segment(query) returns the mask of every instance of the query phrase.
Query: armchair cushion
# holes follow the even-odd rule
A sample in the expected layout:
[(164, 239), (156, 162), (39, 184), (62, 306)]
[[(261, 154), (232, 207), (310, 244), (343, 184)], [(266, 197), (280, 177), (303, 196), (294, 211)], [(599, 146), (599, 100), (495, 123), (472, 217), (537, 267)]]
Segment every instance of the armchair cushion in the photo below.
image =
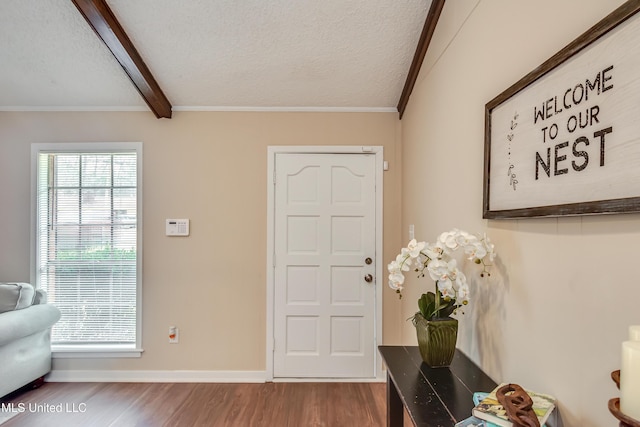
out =
[(34, 303), (35, 291), (32, 285), (27, 283), (0, 283), (0, 313), (23, 309), (29, 307)]

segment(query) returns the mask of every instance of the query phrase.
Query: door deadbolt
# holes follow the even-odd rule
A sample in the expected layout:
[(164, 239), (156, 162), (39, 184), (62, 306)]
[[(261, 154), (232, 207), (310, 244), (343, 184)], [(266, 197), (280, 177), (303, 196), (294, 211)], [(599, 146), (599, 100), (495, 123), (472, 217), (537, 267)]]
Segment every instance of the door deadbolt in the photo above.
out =
[(372, 259), (369, 257), (368, 256), (365, 260), (365, 263), (368, 265), (372, 264)]
[(373, 280), (373, 276), (371, 274), (367, 274), (364, 278), (365, 281), (369, 283), (371, 283)]

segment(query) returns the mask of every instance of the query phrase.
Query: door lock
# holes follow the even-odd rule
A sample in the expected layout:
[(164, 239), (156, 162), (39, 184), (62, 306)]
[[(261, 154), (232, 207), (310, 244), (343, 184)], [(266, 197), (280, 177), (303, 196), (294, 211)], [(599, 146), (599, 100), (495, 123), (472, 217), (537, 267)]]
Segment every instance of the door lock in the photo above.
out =
[(373, 280), (373, 276), (371, 274), (367, 274), (364, 278), (365, 281), (369, 283), (371, 283)]
[(372, 264), (372, 259), (369, 257), (368, 256), (365, 260), (365, 263), (368, 265)]

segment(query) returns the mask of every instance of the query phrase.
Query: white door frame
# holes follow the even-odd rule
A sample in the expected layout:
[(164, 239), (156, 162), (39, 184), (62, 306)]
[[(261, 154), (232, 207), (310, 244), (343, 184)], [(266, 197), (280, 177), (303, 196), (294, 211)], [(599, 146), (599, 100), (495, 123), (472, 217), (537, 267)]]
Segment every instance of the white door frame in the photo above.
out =
[[(274, 229), (275, 215), (275, 187), (274, 183), (276, 154), (283, 153), (300, 154), (375, 154), (375, 221), (376, 245), (375, 252), (376, 265), (374, 282), (376, 286), (375, 301), (375, 317), (374, 354), (376, 369), (376, 380), (384, 380), (381, 359), (376, 347), (382, 343), (382, 302), (384, 277), (382, 272), (383, 258), (382, 232), (383, 228), (383, 146), (268, 146), (267, 189), (267, 257), (266, 272), (267, 284), (266, 343), (266, 381), (274, 381), (274, 276), (275, 270), (274, 263), (275, 241)], [(304, 381), (310, 381), (307, 377)]]

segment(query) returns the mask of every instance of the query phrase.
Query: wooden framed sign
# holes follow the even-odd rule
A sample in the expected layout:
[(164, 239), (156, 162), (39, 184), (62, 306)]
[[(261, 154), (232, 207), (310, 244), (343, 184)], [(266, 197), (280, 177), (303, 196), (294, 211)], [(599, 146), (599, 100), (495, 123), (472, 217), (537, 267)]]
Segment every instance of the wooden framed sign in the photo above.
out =
[(483, 218), (510, 218), (630, 212), (640, 211), (640, 13), (640, 0), (628, 1), (544, 63), (488, 103), (485, 109), (485, 136)]

